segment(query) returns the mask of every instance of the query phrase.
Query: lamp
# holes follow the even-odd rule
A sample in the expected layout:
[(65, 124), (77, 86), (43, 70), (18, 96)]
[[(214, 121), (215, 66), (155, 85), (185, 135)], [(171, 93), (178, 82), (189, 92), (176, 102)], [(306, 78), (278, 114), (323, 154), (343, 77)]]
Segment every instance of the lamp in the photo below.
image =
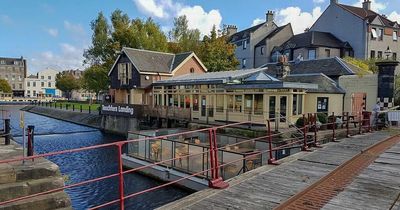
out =
[(389, 60), (390, 55), (391, 57), (392, 52), (389, 46), (388, 46), (386, 51), (384, 53), (386, 57), (387, 60)]

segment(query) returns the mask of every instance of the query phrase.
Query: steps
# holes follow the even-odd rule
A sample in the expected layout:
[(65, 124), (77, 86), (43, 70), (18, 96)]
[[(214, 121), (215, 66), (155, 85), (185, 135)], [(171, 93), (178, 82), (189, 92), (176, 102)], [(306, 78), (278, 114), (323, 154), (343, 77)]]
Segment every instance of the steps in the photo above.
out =
[[(27, 161), (23, 165), (21, 161), (12, 163), (0, 164), (0, 202), (38, 193), (62, 187), (64, 186), (64, 179), (59, 170), (59, 167), (55, 164), (43, 158), (39, 158), (32, 161)], [(44, 195), (38, 196), (3, 205), (0, 205), (0, 210), (20, 210), (25, 209), (34, 210), (67, 209), (71, 209), (71, 202), (69, 196), (64, 191), (60, 191)], [(22, 152), (21, 148), (16, 144), (5, 146), (3, 139), (0, 138), (0, 159), (9, 159), (18, 157)]]

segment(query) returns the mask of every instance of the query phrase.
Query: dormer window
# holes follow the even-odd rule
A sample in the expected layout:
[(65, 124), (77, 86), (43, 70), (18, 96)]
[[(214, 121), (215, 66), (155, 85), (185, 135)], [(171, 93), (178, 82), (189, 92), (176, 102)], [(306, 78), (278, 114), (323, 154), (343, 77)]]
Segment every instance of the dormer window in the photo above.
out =
[(396, 41), (398, 40), (398, 32), (397, 31), (393, 31), (393, 40)]

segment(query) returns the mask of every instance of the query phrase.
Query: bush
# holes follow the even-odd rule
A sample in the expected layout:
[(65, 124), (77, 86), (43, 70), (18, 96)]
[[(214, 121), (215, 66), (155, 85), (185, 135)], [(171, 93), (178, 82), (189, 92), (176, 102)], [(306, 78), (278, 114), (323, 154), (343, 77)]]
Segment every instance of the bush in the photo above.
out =
[(308, 121), (306, 117), (305, 122), (304, 121), (303, 117), (301, 117), (297, 119), (296, 124), (297, 127), (300, 128), (304, 127), (304, 124), (308, 124)]
[(326, 124), (328, 120), (328, 118), (326, 114), (324, 113), (317, 113), (317, 117), (319, 122), (321, 122), (321, 124)]

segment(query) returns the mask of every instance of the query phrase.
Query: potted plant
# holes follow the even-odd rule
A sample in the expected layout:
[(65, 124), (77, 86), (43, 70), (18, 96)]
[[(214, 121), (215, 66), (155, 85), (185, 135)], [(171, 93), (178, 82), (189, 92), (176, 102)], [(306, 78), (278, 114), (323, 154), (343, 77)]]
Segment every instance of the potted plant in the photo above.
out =
[(334, 125), (336, 130), (337, 126), (336, 124), (337, 116), (330, 115), (328, 118), (328, 123), (327, 128), (329, 129), (333, 129), (333, 127)]
[(319, 128), (321, 130), (326, 130), (327, 128), (327, 120), (328, 122), (327, 115), (324, 113), (317, 113), (317, 118), (319, 123), (320, 122), (321, 124)]
[[(306, 125), (308, 124), (308, 122), (307, 118), (303, 119), (303, 117), (301, 117), (297, 119), (296, 123), (296, 127), (301, 128), (305, 127), (303, 126)], [(304, 121), (305, 119), (305, 123)]]

